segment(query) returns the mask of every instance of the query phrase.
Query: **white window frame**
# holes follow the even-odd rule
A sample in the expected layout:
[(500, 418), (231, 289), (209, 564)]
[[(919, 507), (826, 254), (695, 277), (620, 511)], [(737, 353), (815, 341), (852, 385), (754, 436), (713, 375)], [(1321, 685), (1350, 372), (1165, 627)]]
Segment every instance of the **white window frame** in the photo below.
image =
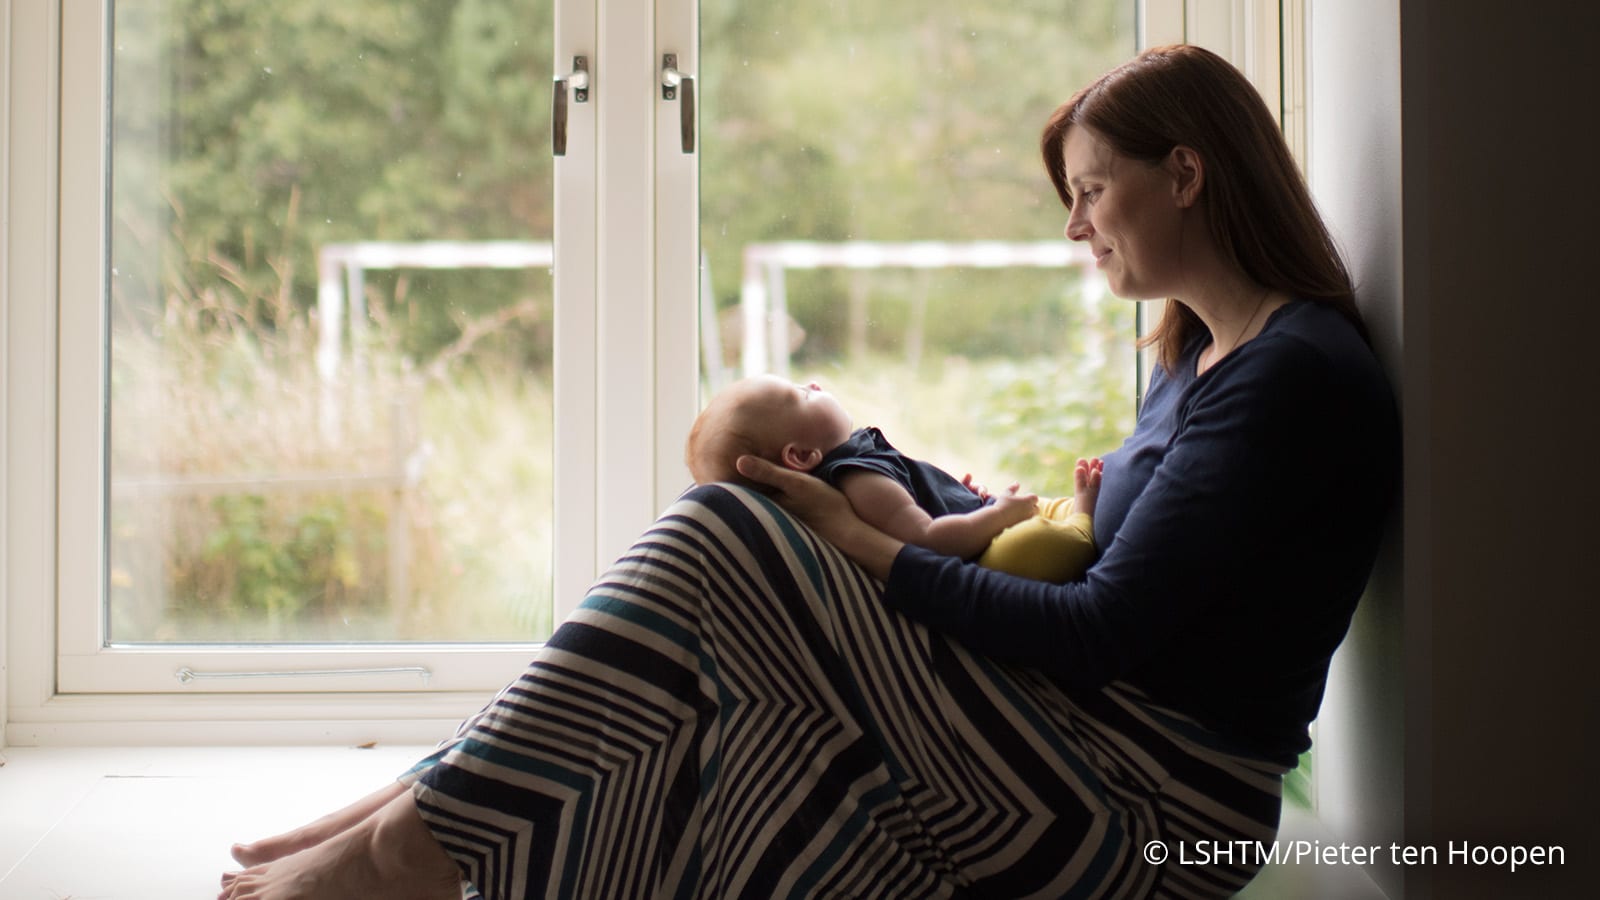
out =
[[(5, 42), (4, 317), (0, 322), (6, 364), (0, 370), (1, 559), (5, 564), (0, 611), (0, 715), (11, 743), (209, 743), (435, 739), (522, 667), (528, 648), (406, 647), (402, 658), (357, 649), (361, 668), (417, 660), (419, 649), (434, 654), (432, 690), (424, 692), (343, 679), (295, 681), (308, 693), (284, 694), (280, 685), (242, 682), (223, 691), (156, 693), (142, 684), (173, 679), (178, 661), (155, 649), (108, 654), (97, 645), (100, 624), (85, 605), (58, 615), (55, 598), (101, 590), (100, 504), (104, 486), (97, 412), (103, 403), (104, 317), (98, 302), (104, 240), (103, 4), (68, 0), (4, 0)], [(591, 300), (557, 318), (558, 414), (578, 424), (557, 448), (557, 517), (574, 542), (557, 560), (557, 602), (575, 603), (599, 569), (623, 549), (689, 481), (681, 460), (682, 439), (698, 406), (698, 155), (684, 155), (677, 144), (679, 107), (659, 92), (661, 55), (675, 53), (684, 72), (698, 71), (697, 0), (558, 0), (556, 74), (577, 54), (590, 57), (594, 102), (570, 105), (569, 150), (556, 200), (563, 246), (596, 262), (557, 258), (557, 276)], [(1140, 46), (1226, 32), (1234, 60), (1279, 5), (1265, 0), (1144, 0), (1139, 4)], [(282, 651), (219, 650), (215, 661), (232, 670), (282, 663)], [(299, 655), (294, 668), (348, 667), (353, 659)]]
[[(505, 683), (525, 666), (533, 645), (380, 644), (330, 647), (107, 646), (104, 595), (105, 412), (107, 407), (105, 281), (108, 149), (108, 3), (80, 2), (60, 6), (59, 235), (53, 254), (59, 259), (57, 340), (62, 364), (57, 366), (58, 477), (56, 690), (63, 695), (161, 692), (252, 694), (264, 692), (408, 691), (478, 693)], [(557, 463), (580, 473), (558, 481), (557, 516), (562, 522), (556, 554), (556, 596), (569, 601), (556, 615), (564, 616), (593, 576), (594, 479), (582, 476), (583, 461), (594, 460), (593, 227), (593, 104), (573, 104), (568, 145), (589, 150), (558, 160), (556, 211), (574, 217), (573, 227), (557, 242), (558, 346), (581, 348), (556, 358), (559, 414), (568, 417), (558, 432)], [(561, 17), (569, 30), (558, 43), (593, 44), (592, 9)], [(272, 672), (275, 677), (204, 677)], [(198, 680), (180, 679), (179, 673), (198, 673)]]

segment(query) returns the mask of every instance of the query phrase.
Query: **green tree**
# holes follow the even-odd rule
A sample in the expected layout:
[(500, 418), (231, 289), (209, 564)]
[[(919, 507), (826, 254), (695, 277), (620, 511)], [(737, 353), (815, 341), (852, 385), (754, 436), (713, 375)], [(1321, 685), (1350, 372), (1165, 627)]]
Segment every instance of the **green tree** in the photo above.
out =
[[(1029, 2), (977, 5), (950, 0), (868, 3), (807, 4), (803, 12), (773, 4), (702, 3), (703, 128), (702, 231), (721, 300), (731, 304), (740, 284), (740, 247), (767, 240), (1040, 240), (1059, 235), (1063, 218), (1037, 157), (1037, 136), (1050, 112), (1079, 85), (1127, 55), (1132, 47), (1132, 4), (1117, 2)], [(984, 312), (961, 314), (961, 304), (940, 304), (958, 322), (1002, 318), (1040, 299), (1036, 288), (1009, 304), (1003, 290), (984, 298)], [(835, 302), (843, 293), (839, 279), (817, 281), (815, 296), (791, 296), (798, 308)], [(936, 296), (958, 296), (963, 287), (955, 282), (935, 286)]]
[[(157, 321), (174, 288), (192, 296), (217, 291), (243, 298), (282, 296), (280, 307), (255, 311), (268, 326), (308, 307), (316, 295), (316, 248), (341, 240), (548, 239), (552, 229), (547, 141), (551, 29), (549, 5), (508, 0), (348, 0), (338, 3), (263, 3), (247, 0), (123, 0), (115, 5), (114, 171), (120, 202), (112, 241), (121, 313), (146, 326)], [(408, 311), (409, 349), (425, 356), (456, 336), (458, 319), (549, 288), (547, 273), (413, 274), (406, 283), (417, 308)], [(377, 276), (374, 285), (394, 290), (395, 276)], [(148, 261), (165, 258), (165, 270)]]

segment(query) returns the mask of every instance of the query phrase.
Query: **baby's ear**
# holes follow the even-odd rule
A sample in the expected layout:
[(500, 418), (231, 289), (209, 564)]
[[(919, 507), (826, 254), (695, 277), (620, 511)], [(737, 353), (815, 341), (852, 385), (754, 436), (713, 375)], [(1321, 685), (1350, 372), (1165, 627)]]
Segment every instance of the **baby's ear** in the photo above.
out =
[(780, 453), (780, 462), (786, 467), (796, 471), (809, 472), (820, 464), (823, 454), (819, 449), (803, 447), (793, 443), (785, 444)]

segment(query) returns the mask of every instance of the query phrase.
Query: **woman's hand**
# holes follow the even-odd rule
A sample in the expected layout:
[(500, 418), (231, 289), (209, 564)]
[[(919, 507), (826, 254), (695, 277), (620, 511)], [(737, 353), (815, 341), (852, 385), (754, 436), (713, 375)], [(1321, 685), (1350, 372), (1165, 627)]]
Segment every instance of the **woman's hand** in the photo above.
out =
[(755, 456), (746, 455), (736, 459), (736, 467), (741, 474), (772, 489), (771, 496), (781, 506), (820, 533), (824, 538), (837, 543), (832, 533), (839, 526), (848, 527), (850, 520), (860, 521), (844, 494), (817, 477), (780, 466)]
[(870, 526), (859, 517), (843, 493), (816, 477), (782, 467), (757, 457), (746, 455), (736, 460), (736, 467), (741, 474), (772, 489), (771, 496), (779, 505), (802, 521), (878, 579), (886, 579), (890, 568), (903, 543)]

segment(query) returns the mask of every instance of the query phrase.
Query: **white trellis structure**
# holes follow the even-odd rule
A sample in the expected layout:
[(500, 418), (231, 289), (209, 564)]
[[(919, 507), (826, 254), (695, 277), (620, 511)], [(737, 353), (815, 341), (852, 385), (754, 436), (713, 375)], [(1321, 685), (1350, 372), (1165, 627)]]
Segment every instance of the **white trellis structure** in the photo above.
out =
[(364, 289), (367, 270), (492, 268), (501, 269), (551, 268), (554, 263), (554, 249), (550, 241), (424, 241), (420, 242), (360, 242), (323, 245), (319, 252), (317, 368), (326, 383), (337, 379), (342, 355), (343, 325), (348, 304), (352, 354), (361, 354), (368, 321)]
[[(493, 268), (502, 269), (551, 268), (554, 260), (551, 242), (503, 241), (478, 242), (429, 241), (425, 242), (362, 242), (323, 245), (318, 255), (318, 340), (316, 364), (322, 385), (320, 424), (324, 437), (330, 440), (340, 432), (342, 410), (336, 394), (343, 360), (343, 330), (348, 308), (351, 355), (357, 374), (363, 370), (369, 320), (365, 294), (365, 274), (368, 270)], [(317, 477), (299, 489), (369, 483), (393, 490), (395, 501), (389, 519), (389, 582), (394, 596), (409, 597), (409, 534), (402, 514), (406, 507), (405, 496), (418, 482), (427, 453), (425, 446), (413, 446), (414, 436), (399, 423), (407, 414), (399, 398), (391, 398), (390, 458), (368, 463), (375, 468), (358, 476)]]
[[(787, 375), (789, 350), (786, 272), (792, 269), (841, 268), (863, 270), (897, 268), (907, 269), (1044, 267), (1063, 268), (1092, 266), (1093, 256), (1086, 246), (1063, 241), (1012, 242), (990, 241), (959, 242), (791, 241), (749, 244), (744, 249), (740, 294), (741, 322), (740, 369), (746, 375), (770, 372)], [(368, 322), (364, 290), (367, 270), (496, 268), (501, 269), (552, 268), (554, 249), (550, 241), (425, 241), (421, 242), (359, 242), (323, 245), (319, 254), (317, 367), (326, 384), (337, 380), (342, 356), (344, 322), (348, 314), (351, 352), (360, 355)], [(708, 268), (702, 256), (701, 296), (704, 358), (715, 383), (721, 366), (721, 343)], [(1098, 278), (1087, 283), (1103, 290)]]
[[(1043, 267), (1064, 268), (1093, 265), (1093, 255), (1086, 246), (1062, 241), (1015, 242), (986, 241), (966, 242), (879, 242), (871, 241), (825, 242), (790, 241), (747, 245), (744, 249), (740, 301), (742, 316), (741, 370), (746, 376), (768, 372), (787, 376), (789, 344), (785, 273), (791, 269), (843, 268), (852, 269), (906, 268), (910, 269)], [(1104, 289), (1099, 278), (1088, 281), (1097, 289)]]

